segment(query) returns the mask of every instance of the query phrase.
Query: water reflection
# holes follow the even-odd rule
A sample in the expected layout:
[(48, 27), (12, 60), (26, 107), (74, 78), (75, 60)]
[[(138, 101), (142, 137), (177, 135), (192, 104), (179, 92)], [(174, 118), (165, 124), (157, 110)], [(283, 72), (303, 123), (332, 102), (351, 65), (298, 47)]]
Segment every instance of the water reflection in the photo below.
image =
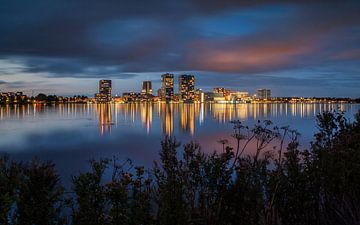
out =
[[(347, 111), (353, 115), (360, 105), (352, 104), (203, 104), (180, 104), (150, 103), (139, 104), (79, 104), (63, 104), (51, 106), (35, 105), (7, 106), (0, 107), (0, 121), (19, 120), (66, 119), (72, 120), (82, 118), (97, 119), (100, 136), (111, 135), (113, 131), (113, 127), (117, 128), (126, 125), (133, 127), (140, 123), (148, 135), (152, 132), (161, 132), (167, 135), (173, 135), (176, 129), (180, 133), (194, 135), (198, 127), (206, 125), (207, 121), (215, 121), (219, 124), (223, 124), (236, 119), (242, 120), (269, 119), (283, 118), (285, 117), (300, 118), (313, 117), (320, 112), (328, 110), (336, 110)], [(153, 128), (154, 118), (157, 126)]]
[(149, 134), (151, 130), (152, 121), (153, 109), (153, 104), (149, 103), (145, 103), (142, 110), (140, 110), (141, 114), (141, 120), (144, 125), (145, 125), (147, 133)]
[(98, 104), (97, 107), (97, 111), (99, 118), (99, 128), (100, 136), (102, 136), (105, 134), (110, 134), (111, 136), (113, 123), (112, 120), (112, 109), (110, 104)]
[(160, 112), (159, 112), (162, 124), (162, 132), (167, 135), (169, 135), (169, 136), (173, 134), (174, 126), (174, 104), (170, 104), (160, 103), (161, 107), (160, 108)]
[(88, 169), (88, 160), (116, 156), (122, 159), (130, 158), (139, 165), (151, 167), (154, 159), (158, 159), (159, 145), (164, 135), (173, 135), (183, 144), (193, 140), (200, 143), (204, 152), (209, 154), (222, 148), (217, 141), (225, 138), (231, 142), (232, 129), (228, 121), (238, 119), (244, 121), (246, 125), (252, 126), (257, 120), (270, 119), (278, 126), (289, 125), (301, 133), (300, 142), (302, 147), (306, 148), (316, 132), (315, 115), (321, 111), (338, 109), (347, 111), (346, 116), (351, 119), (360, 108), (360, 104), (206, 104), (182, 104), (147, 103), (141, 104), (64, 104), (49, 106), (35, 105), (13, 106), (0, 106), (0, 154), (6, 153), (20, 160), (29, 160), (36, 155), (45, 160), (53, 160), (57, 166), (59, 173), (66, 179), (77, 173)]
[[(183, 106), (179, 107), (179, 125), (181, 132), (188, 133), (189, 133), (192, 135), (194, 134), (195, 130), (195, 112), (197, 116), (199, 112), (196, 110), (195, 111), (195, 105), (193, 104), (184, 104)], [(198, 107), (196, 107), (196, 109), (198, 109)]]

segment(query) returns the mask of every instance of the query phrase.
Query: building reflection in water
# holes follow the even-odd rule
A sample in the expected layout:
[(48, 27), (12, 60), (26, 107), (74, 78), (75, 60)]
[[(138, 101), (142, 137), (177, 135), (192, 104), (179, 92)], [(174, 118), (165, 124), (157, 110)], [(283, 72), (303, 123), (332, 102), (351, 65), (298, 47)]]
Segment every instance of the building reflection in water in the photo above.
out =
[(204, 107), (204, 103), (201, 103), (199, 109), (199, 122), (201, 126), (204, 122), (205, 113), (203, 112), (205, 112)]
[(97, 111), (99, 119), (99, 128), (100, 136), (102, 136), (106, 134), (110, 134), (111, 136), (112, 130), (112, 124), (113, 126), (112, 119), (111, 104), (107, 103), (109, 104), (97, 104)]
[(215, 119), (220, 123), (225, 123), (233, 120), (238, 119), (242, 120), (248, 118), (248, 104), (213, 104), (212, 107), (212, 114)]
[(170, 136), (173, 134), (174, 126), (174, 104), (172, 104), (160, 103), (160, 115), (162, 123), (162, 129), (163, 133)]
[(179, 124), (180, 130), (184, 133), (189, 133), (192, 135), (194, 134), (195, 130), (195, 104), (183, 104), (179, 105)]
[[(344, 104), (305, 104), (301, 103), (275, 104), (206, 104), (208, 103), (189, 104), (141, 103), (141, 104), (134, 103), (132, 104), (104, 104), (90, 105), (86, 104), (82, 105), (78, 104), (60, 104), (51, 106), (37, 105), (10, 105), (0, 106), (0, 122), (15, 119), (21, 120), (28, 118), (36, 118), (45, 115), (44, 119), (55, 120), (60, 119), (87, 118), (89, 117), (98, 118), (99, 126), (99, 132), (101, 136), (112, 133), (113, 125), (118, 126), (118, 124), (126, 123), (132, 125), (140, 124), (145, 127), (148, 135), (152, 130), (153, 123), (161, 122), (159, 128), (166, 135), (173, 135), (176, 125), (179, 132), (194, 135), (197, 127), (195, 126), (203, 126), (206, 121), (211, 118), (219, 123), (226, 123), (232, 120), (238, 119), (243, 121), (249, 119), (273, 119), (277, 117), (296, 117), (300, 118), (313, 117), (322, 111), (341, 110), (339, 111), (352, 110), (352, 105)], [(153, 115), (158, 115), (154, 122)], [(178, 120), (175, 126), (174, 120)]]
[(144, 103), (146, 104), (141, 104), (140, 112), (141, 114), (141, 120), (143, 124), (146, 128), (148, 134), (150, 133), (151, 129), (152, 122), (153, 108), (153, 104), (151, 103)]

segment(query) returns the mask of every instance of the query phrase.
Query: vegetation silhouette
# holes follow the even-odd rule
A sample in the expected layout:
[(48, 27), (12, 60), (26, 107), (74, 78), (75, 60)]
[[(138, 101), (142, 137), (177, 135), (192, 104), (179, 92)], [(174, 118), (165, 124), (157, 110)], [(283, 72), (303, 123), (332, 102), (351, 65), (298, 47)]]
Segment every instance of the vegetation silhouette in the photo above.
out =
[[(193, 142), (183, 145), (183, 149), (179, 152), (180, 144), (174, 137), (165, 137), (161, 143), (160, 160), (147, 170), (143, 167), (135, 167), (131, 161), (122, 162), (116, 158), (90, 161), (90, 171), (73, 176), (71, 190), (65, 192), (54, 166), (51, 162), (41, 162), (35, 159), (28, 164), (12, 161), (6, 156), (0, 157), (0, 224), (63, 224), (86, 225), (115, 224), (133, 225), (144, 224), (195, 224), (217, 224), (276, 225), (335, 224), (353, 225), (360, 224), (360, 111), (353, 122), (348, 121), (342, 112), (323, 112), (317, 116), (318, 131), (308, 150), (300, 150), (298, 141), (299, 133), (287, 127), (276, 127), (269, 121), (258, 121), (252, 129), (243, 125), (241, 121), (232, 121), (234, 146), (230, 146), (229, 141), (224, 139), (219, 141), (222, 151), (205, 154), (198, 143)], [(252, 149), (251, 153), (246, 152), (250, 145)]]

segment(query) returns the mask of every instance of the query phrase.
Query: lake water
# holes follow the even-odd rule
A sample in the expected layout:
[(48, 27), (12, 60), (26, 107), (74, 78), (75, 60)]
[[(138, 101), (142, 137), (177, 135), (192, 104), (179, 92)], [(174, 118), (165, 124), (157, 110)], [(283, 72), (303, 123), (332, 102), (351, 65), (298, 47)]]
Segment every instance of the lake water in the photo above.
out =
[(360, 109), (360, 104), (167, 104), (161, 103), (147, 104), (81, 104), (44, 106), (38, 105), (16, 106), (6, 106), (0, 107), (0, 153), (8, 153), (13, 159), (28, 160), (35, 156), (41, 159), (54, 161), (60, 174), (66, 178), (88, 168), (87, 159), (116, 156), (121, 159), (131, 158), (135, 164), (149, 167), (158, 156), (161, 141), (165, 135), (174, 135), (182, 144), (194, 140), (200, 143), (204, 152), (212, 152), (223, 148), (217, 141), (221, 139), (231, 139), (232, 127), (229, 121), (238, 119), (250, 126), (255, 124), (257, 120), (269, 119), (279, 126), (289, 125), (301, 133), (301, 143), (303, 148), (307, 148), (316, 130), (315, 115), (325, 110), (340, 110), (345, 111), (348, 118), (353, 119), (353, 115)]

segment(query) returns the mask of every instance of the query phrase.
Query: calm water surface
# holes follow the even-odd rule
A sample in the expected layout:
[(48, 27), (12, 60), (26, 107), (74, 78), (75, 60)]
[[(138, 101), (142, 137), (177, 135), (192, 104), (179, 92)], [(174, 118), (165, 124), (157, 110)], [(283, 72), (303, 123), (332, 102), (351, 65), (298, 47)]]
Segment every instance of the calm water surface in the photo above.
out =
[(229, 121), (238, 119), (251, 126), (258, 120), (270, 119), (278, 126), (290, 125), (302, 134), (301, 139), (302, 147), (306, 148), (316, 130), (315, 117), (320, 111), (337, 109), (345, 111), (348, 118), (353, 119), (353, 115), (360, 109), (360, 104), (170, 104), (156, 103), (154, 104), (84, 104), (45, 106), (34, 105), (22, 106), (8, 106), (0, 107), (0, 153), (6, 153), (17, 159), (28, 160), (35, 156), (47, 160), (54, 160), (60, 173), (64, 177), (70, 177), (70, 175), (86, 169), (88, 159), (93, 158), (117, 156), (121, 159), (131, 158), (138, 165), (152, 166), (153, 159), (157, 159), (161, 141), (164, 135), (173, 135), (183, 143), (194, 140), (200, 143), (206, 153), (221, 149), (221, 145), (216, 142), (220, 139), (231, 139), (232, 127)]

